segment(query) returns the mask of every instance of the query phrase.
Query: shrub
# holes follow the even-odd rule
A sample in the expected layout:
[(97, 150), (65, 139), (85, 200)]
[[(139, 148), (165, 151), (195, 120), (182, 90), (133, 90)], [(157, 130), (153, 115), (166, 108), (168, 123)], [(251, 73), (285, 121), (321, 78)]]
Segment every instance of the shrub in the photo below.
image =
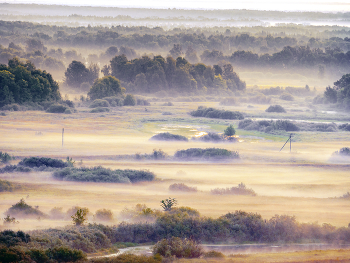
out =
[(175, 153), (174, 157), (178, 159), (185, 160), (217, 160), (234, 159), (238, 159), (239, 157), (239, 153), (235, 151), (230, 151), (225, 149), (215, 148), (199, 149), (201, 148), (189, 148), (191, 149), (184, 150), (180, 150)]
[(95, 108), (90, 111), (90, 113), (96, 113), (107, 112), (111, 111), (107, 108), (103, 108), (99, 107), (97, 108)]
[(278, 105), (270, 105), (269, 108), (266, 109), (265, 112), (273, 112), (282, 113), (286, 113), (286, 111), (282, 106)]
[(124, 100), (124, 106), (134, 106), (136, 105), (136, 101), (135, 97), (131, 94), (127, 94)]
[(102, 99), (105, 100), (109, 102), (110, 106), (114, 107), (119, 106), (123, 106), (124, 104), (124, 100), (123, 96), (114, 96), (110, 97), (106, 97)]
[(294, 97), (290, 94), (288, 93), (284, 93), (282, 94), (281, 94), (279, 98), (282, 100), (289, 101), (294, 101)]
[(64, 113), (68, 107), (61, 104), (52, 104), (54, 105), (50, 105), (47, 109), (46, 112), (51, 113)]
[(247, 195), (256, 196), (256, 192), (251, 189), (246, 188), (245, 184), (242, 183), (237, 186), (238, 187), (224, 188), (218, 188), (211, 190), (211, 193), (215, 195)]
[(224, 134), (227, 136), (231, 136), (235, 135), (235, 130), (233, 126), (232, 125), (228, 126), (224, 131)]
[(37, 208), (33, 208), (33, 207), (25, 203), (24, 199), (22, 198), (21, 200), (6, 211), (5, 214), (12, 215), (10, 216), (14, 216), (17, 218), (39, 218), (37, 217), (43, 218), (47, 218), (48, 216), (42, 212)]
[(150, 140), (167, 141), (188, 141), (188, 140), (185, 136), (172, 134), (168, 132), (164, 133), (159, 133), (151, 137)]
[(163, 160), (167, 158), (168, 158), (168, 154), (166, 154), (163, 150), (159, 149), (160, 150), (154, 149), (153, 148), (153, 153), (149, 154), (145, 153), (145, 154), (136, 153), (134, 157), (137, 160), (145, 160), (143, 159), (150, 160)]
[(1, 168), (0, 169), (0, 173), (4, 173), (17, 172), (30, 172), (32, 171), (31, 168), (27, 167), (12, 165), (6, 165), (5, 167)]
[(0, 151), (0, 162), (5, 163), (9, 162), (12, 158), (11, 157), (8, 153), (4, 152), (4, 153)]
[(67, 108), (64, 112), (64, 114), (72, 114), (72, 113), (71, 109)]
[(237, 105), (237, 101), (236, 98), (232, 97), (228, 97), (220, 101), (220, 105), (229, 106), (233, 106)]
[(210, 251), (206, 252), (203, 255), (204, 258), (223, 258), (226, 256), (221, 252), (213, 250)]
[(346, 124), (339, 125), (338, 128), (345, 131), (350, 131), (350, 124), (346, 123)]
[(20, 163), (19, 161), (19, 165), (32, 168), (37, 167), (41, 167), (43, 166), (55, 168), (64, 168), (70, 166), (70, 164), (61, 160), (57, 159), (42, 157), (31, 157), (27, 158), (24, 158)]
[(113, 214), (111, 210), (107, 209), (100, 209), (98, 210), (97, 210), (94, 216), (95, 219), (99, 221), (113, 221)]
[(98, 167), (86, 168), (85, 167), (79, 168), (66, 168), (59, 171), (55, 171), (53, 174), (54, 178), (71, 181), (100, 182), (128, 183), (134, 183), (144, 181), (150, 181), (154, 180), (155, 176), (152, 172), (145, 170), (132, 170), (128, 169), (124, 170), (116, 169), (118, 170), (113, 170), (97, 166)]
[(110, 105), (108, 101), (106, 100), (101, 99), (97, 99), (93, 101), (89, 107), (90, 108), (106, 107), (110, 107)]
[(161, 201), (161, 206), (164, 210), (165, 211), (170, 211), (176, 206), (177, 202), (178, 201), (174, 198), (170, 198), (170, 197), (167, 199), (161, 200), (160, 203)]
[(74, 262), (80, 260), (86, 260), (86, 256), (83, 252), (83, 251), (75, 249), (72, 249), (68, 247), (60, 246), (62, 247), (57, 247), (53, 248), (50, 252), (52, 259), (56, 260), (59, 262)]
[(172, 191), (189, 192), (197, 192), (197, 188), (195, 187), (190, 187), (186, 185), (183, 183), (174, 183), (169, 186), (169, 190)]
[(0, 244), (2, 244), (8, 247), (14, 246), (20, 243), (27, 243), (31, 241), (31, 238), (29, 234), (25, 234), (24, 232), (20, 231), (15, 232), (11, 230), (7, 230), (0, 232)]
[(77, 226), (83, 225), (87, 220), (86, 215), (87, 217), (87, 212), (89, 212), (85, 209), (78, 209), (75, 214), (71, 216), (72, 219), (74, 224)]
[[(297, 125), (290, 121), (289, 120), (265, 121), (267, 120), (258, 121), (254, 121), (250, 119), (240, 121), (238, 125), (238, 128), (246, 130), (254, 130), (262, 132), (271, 133), (272, 133), (277, 130), (292, 131), (299, 131), (300, 129)], [(301, 125), (300, 122), (298, 125)], [(307, 127), (304, 128), (307, 130)]]
[(189, 239), (182, 239), (178, 237), (172, 237), (169, 239), (163, 239), (155, 244), (153, 248), (153, 253), (154, 255), (159, 254), (162, 256), (166, 257), (170, 257), (174, 256), (178, 258), (197, 258), (201, 256), (203, 254), (202, 249), (196, 242)]
[(194, 111), (190, 112), (190, 115), (194, 117), (201, 117), (214, 118), (225, 119), (240, 120), (244, 119), (244, 118), (243, 114), (237, 111), (230, 111), (220, 110), (212, 108), (208, 108), (201, 106), (200, 105), (196, 111)]
[(343, 147), (345, 148), (341, 148), (340, 150), (333, 153), (333, 156), (350, 157), (350, 148), (348, 147)]

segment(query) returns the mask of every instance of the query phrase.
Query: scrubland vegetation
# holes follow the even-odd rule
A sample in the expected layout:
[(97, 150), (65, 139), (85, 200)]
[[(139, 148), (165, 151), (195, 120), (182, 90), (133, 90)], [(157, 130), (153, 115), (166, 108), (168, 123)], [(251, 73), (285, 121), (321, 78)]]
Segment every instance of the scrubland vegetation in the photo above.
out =
[[(230, 255), (206, 248), (213, 244), (238, 245), (328, 244), (339, 248), (350, 243), (349, 208), (350, 75), (349, 70), (350, 44), (348, 27), (319, 25), (312, 23), (348, 21), (349, 13), (281, 12), (238, 10), (210, 10), (152, 9), (148, 10), (134, 9), (56, 6), (57, 12), (45, 5), (0, 4), (0, 85), (0, 212), (3, 223), (0, 227), (0, 262), (177, 262), (281, 262), (285, 259), (300, 262), (297, 254), (285, 255), (278, 261), (275, 255)], [(349, 250), (303, 255), (303, 262), (312, 262), (320, 254), (328, 256), (319, 260), (342, 260), (349, 257)], [(131, 247), (145, 247), (152, 255), (125, 253)], [(291, 137), (289, 153), (280, 147)], [(310, 25), (292, 24), (296, 19), (310, 21)], [(287, 22), (271, 26), (266, 25), (272, 21)]]

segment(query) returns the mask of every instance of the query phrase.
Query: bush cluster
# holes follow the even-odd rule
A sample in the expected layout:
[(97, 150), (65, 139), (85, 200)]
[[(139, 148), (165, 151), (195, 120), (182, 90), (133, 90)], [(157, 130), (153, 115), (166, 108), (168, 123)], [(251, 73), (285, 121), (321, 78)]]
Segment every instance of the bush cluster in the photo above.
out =
[(213, 118), (224, 119), (239, 120), (243, 120), (244, 118), (243, 114), (237, 111), (219, 110), (220, 109), (208, 108), (203, 106), (199, 106), (197, 110), (190, 112), (190, 115), (194, 117), (202, 117)]
[(167, 141), (188, 141), (188, 139), (184, 136), (180, 135), (172, 134), (168, 132), (164, 133), (159, 133), (151, 137), (150, 140)]
[(12, 158), (8, 153), (4, 152), (1, 152), (0, 150), (0, 162), (3, 163), (8, 163)]
[(42, 157), (28, 157), (30, 158), (25, 158), (17, 164), (20, 166), (28, 167), (32, 168), (46, 166), (44, 167), (59, 168), (63, 168), (71, 166), (72, 165), (68, 162), (65, 162), (61, 160), (57, 159)]
[(346, 123), (346, 124), (339, 125), (338, 128), (345, 131), (350, 131), (350, 124)]
[(340, 149), (340, 150), (333, 153), (333, 156), (348, 157), (350, 157), (350, 148), (348, 147), (344, 147)]
[(218, 195), (245, 195), (256, 196), (255, 190), (246, 188), (245, 184), (242, 183), (237, 186), (238, 187), (224, 188), (219, 188), (213, 189), (211, 190), (211, 194)]
[(190, 139), (194, 141), (211, 142), (217, 143), (224, 142), (237, 142), (237, 138), (231, 136), (227, 136), (224, 134), (220, 134), (214, 133), (208, 132), (210, 133), (197, 137), (193, 137)]
[(20, 188), (19, 186), (12, 183), (6, 180), (1, 180), (0, 178), (0, 192), (11, 192), (15, 190), (16, 189)]
[(254, 121), (250, 119), (245, 119), (247, 120), (240, 121), (238, 127), (239, 129), (260, 131), (261, 132), (272, 133), (276, 130), (293, 131), (298, 131), (300, 130), (298, 126), (292, 122), (287, 120), (267, 121), (268, 120)]
[(100, 99), (96, 99), (90, 104), (89, 108), (107, 107), (110, 107), (110, 105), (108, 101), (106, 100)]
[(96, 167), (88, 168), (83, 167), (79, 168), (68, 167), (64, 169), (56, 171), (53, 174), (54, 177), (58, 179), (72, 181), (97, 182), (102, 182), (125, 183), (136, 183), (142, 181), (150, 181), (154, 180), (155, 176), (152, 172), (145, 170), (132, 170), (128, 169), (124, 170), (116, 169), (118, 170), (113, 170), (99, 166)]
[(234, 159), (238, 159), (240, 154), (236, 151), (230, 151), (226, 149), (214, 148), (208, 148), (204, 149), (198, 148), (189, 148), (191, 149), (184, 150), (180, 150), (176, 151), (175, 156), (174, 154), (175, 159), (186, 160), (186, 161), (195, 160), (221, 160)]
[(0, 173), (4, 173), (17, 172), (31, 172), (32, 170), (31, 168), (27, 167), (20, 166), (14, 165), (6, 165), (5, 167), (1, 168), (0, 169)]

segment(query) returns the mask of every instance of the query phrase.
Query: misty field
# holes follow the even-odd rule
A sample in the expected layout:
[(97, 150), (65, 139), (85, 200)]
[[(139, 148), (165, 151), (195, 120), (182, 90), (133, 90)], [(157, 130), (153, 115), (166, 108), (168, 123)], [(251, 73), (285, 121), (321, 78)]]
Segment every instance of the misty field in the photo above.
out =
[[(196, 108), (197, 104), (215, 107), (222, 107), (213, 102), (193, 103), (177, 102), (171, 109), (173, 115), (165, 116), (161, 114), (165, 107), (159, 102), (155, 102), (146, 108), (142, 106), (115, 108), (110, 112), (101, 114), (88, 113), (84, 108), (79, 108), (79, 112), (68, 115), (64, 115), (30, 111), (20, 112), (7, 112), (7, 116), (1, 117), (1, 150), (17, 157), (11, 163), (15, 164), (24, 157), (37, 156), (64, 159), (68, 156), (74, 160), (76, 167), (86, 167), (101, 166), (112, 169), (125, 169), (148, 170), (156, 175), (156, 181), (132, 184), (77, 182), (56, 180), (49, 171), (22, 173), (17, 172), (1, 174), (1, 178), (22, 185), (21, 189), (11, 192), (1, 192), (0, 212), (6, 217), (5, 211), (23, 197), (29, 205), (40, 207), (41, 211), (48, 214), (53, 207), (62, 207), (64, 211), (74, 206), (87, 207), (92, 212), (102, 208), (110, 209), (115, 215), (115, 223), (121, 220), (119, 214), (125, 207), (130, 208), (138, 204), (144, 204), (153, 209), (161, 209), (159, 201), (169, 197), (176, 198), (180, 206), (186, 206), (196, 209), (204, 216), (217, 217), (228, 212), (239, 210), (261, 214), (265, 218), (269, 218), (277, 214), (294, 216), (301, 222), (329, 223), (338, 227), (349, 224), (349, 199), (338, 198), (350, 190), (349, 163), (344, 162), (338, 163), (331, 160), (332, 153), (348, 145), (350, 134), (346, 132), (294, 132), (295, 141), (292, 142), (292, 153), (289, 153), (289, 144), (280, 152), (278, 152), (288, 138), (289, 133), (274, 135), (253, 131), (237, 130), (238, 121), (221, 120), (191, 117), (188, 112)], [(192, 148), (208, 148), (210, 147), (223, 148), (239, 152), (240, 159), (227, 162), (163, 160), (143, 160), (121, 159), (120, 156), (126, 155), (150, 153), (155, 149), (160, 149), (170, 156), (178, 150)], [(228, 124), (233, 124), (237, 131), (239, 142), (233, 143), (175, 142), (149, 141), (150, 137), (159, 132), (169, 132), (190, 138), (204, 132), (222, 132)], [(24, 230), (70, 225), (72, 220), (26, 219), (20, 221), (12, 228)], [(231, 195), (211, 195), (211, 189), (237, 186), (241, 182), (256, 192), (257, 196)], [(250, 109), (241, 105), (236, 107), (225, 107), (246, 112), (244, 113), (266, 118), (265, 105)], [(169, 192), (169, 184), (182, 183), (197, 188), (198, 192)], [(309, 120), (316, 119), (307, 112), (300, 113), (299, 119)], [(61, 128), (65, 129), (63, 147)], [(94, 222), (94, 218), (90, 217), (88, 222)]]

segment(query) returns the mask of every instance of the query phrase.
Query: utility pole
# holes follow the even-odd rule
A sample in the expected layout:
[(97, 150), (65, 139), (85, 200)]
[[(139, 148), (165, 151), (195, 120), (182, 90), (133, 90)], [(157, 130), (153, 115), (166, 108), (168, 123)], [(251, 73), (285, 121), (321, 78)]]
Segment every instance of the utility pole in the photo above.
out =
[(64, 127), (62, 130), (62, 148), (64, 144)]
[(292, 145), (292, 135), (291, 133), (288, 139), (285, 143), (280, 150), (281, 151), (288, 142), (289, 140), (290, 144), (290, 151), (291, 153)]

